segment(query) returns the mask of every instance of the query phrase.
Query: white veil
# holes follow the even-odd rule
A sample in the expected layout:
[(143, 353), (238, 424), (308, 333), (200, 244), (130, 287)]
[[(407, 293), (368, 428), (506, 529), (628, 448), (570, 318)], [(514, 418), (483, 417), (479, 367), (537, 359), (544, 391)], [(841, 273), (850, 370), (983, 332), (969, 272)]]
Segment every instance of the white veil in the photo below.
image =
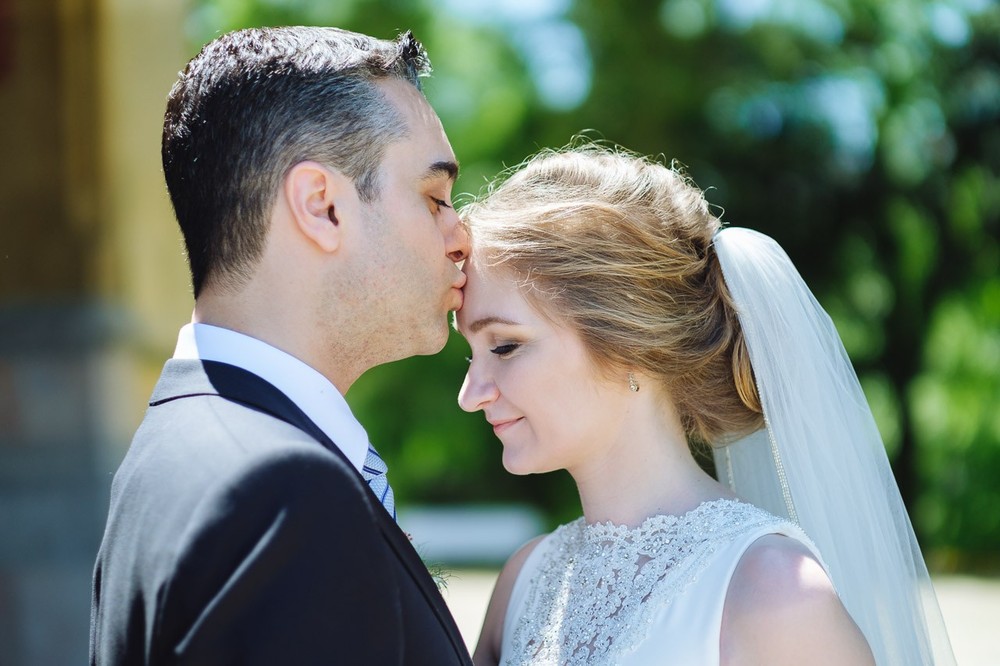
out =
[(747, 229), (727, 228), (717, 234), (714, 245), (741, 322), (764, 411), (765, 429), (714, 452), (720, 479), (744, 499), (798, 524), (817, 545), (845, 607), (864, 633), (880, 666), (955, 663), (931, 583), (872, 415), (853, 368), (832, 321), (813, 296), (782, 248), (769, 237)]

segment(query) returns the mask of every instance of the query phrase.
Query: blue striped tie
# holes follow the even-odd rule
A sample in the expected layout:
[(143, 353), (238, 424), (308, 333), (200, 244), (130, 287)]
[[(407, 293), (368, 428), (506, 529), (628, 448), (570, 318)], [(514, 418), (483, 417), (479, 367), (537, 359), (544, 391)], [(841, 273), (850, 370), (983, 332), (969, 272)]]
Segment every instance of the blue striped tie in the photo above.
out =
[(396, 514), (394, 503), (394, 495), (387, 479), (387, 466), (374, 448), (370, 443), (362, 470), (362, 475), (381, 502), (384, 507), (395, 520)]

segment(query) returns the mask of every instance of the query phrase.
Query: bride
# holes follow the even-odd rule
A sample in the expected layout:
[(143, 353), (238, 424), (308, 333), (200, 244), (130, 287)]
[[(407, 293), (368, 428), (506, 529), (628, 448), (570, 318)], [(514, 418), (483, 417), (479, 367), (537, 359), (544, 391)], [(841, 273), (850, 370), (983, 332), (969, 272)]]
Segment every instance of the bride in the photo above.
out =
[[(622, 151), (586, 145), (537, 155), (462, 212), (474, 237), (464, 304), (455, 321), (473, 351), (459, 401), (466, 411), (482, 410), (503, 445), (503, 465), (515, 475), (567, 469), (577, 484), (584, 516), (528, 543), (512, 556), (498, 578), (474, 657), (476, 664), (946, 664), (953, 660), (931, 587), (868, 406), (834, 328), (778, 245), (762, 234), (723, 226), (710, 212), (701, 192), (675, 170)], [(689, 446), (713, 448), (719, 480), (702, 471)]]

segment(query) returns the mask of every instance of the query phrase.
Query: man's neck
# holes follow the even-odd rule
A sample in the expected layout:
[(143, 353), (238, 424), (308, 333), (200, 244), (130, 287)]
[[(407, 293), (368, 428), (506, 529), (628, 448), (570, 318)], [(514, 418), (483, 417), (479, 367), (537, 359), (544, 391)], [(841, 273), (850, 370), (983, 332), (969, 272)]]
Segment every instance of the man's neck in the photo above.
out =
[(193, 323), (208, 324), (240, 333), (264, 342), (302, 361), (327, 378), (343, 396), (364, 370), (355, 370), (358, 362), (343, 352), (351, 346), (346, 335), (331, 339), (330, 328), (321, 326), (280, 298), (270, 299), (267, 307), (259, 307), (260, 299), (248, 299), (245, 294), (231, 294), (219, 295), (206, 290), (197, 298), (192, 318)]

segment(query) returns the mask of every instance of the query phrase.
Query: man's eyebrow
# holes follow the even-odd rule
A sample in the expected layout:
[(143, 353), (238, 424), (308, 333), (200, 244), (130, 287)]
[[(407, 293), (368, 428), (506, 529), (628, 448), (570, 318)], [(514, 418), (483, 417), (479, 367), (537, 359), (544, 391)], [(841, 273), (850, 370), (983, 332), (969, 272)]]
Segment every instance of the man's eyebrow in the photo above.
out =
[(447, 176), (449, 180), (454, 181), (458, 177), (459, 167), (456, 162), (448, 160), (441, 160), (433, 163), (429, 166), (421, 180), (430, 180), (443, 175)]
[(469, 332), (475, 334), (487, 326), (495, 324), (514, 326), (519, 325), (515, 322), (501, 317), (493, 316), (477, 319), (469, 325)]

